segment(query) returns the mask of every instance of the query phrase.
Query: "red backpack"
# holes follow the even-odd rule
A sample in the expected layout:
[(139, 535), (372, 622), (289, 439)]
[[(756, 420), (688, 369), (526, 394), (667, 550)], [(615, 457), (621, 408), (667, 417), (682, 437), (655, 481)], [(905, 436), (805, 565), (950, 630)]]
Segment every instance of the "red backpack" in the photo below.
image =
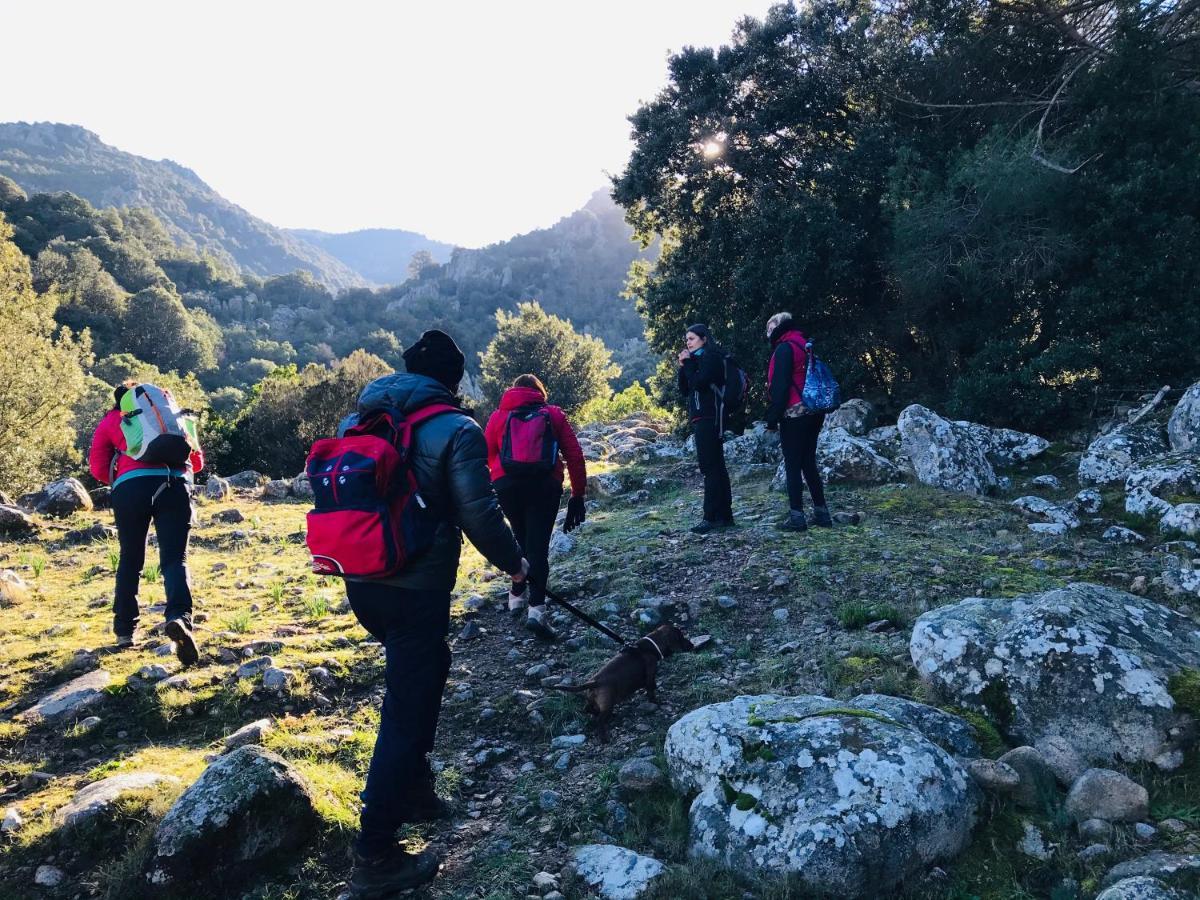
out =
[(509, 413), (505, 422), (499, 460), (506, 475), (522, 476), (546, 474), (554, 470), (558, 456), (558, 444), (549, 410), (543, 405), (532, 405), (518, 408)]
[(312, 556), (313, 572), (324, 575), (378, 578), (392, 576), (432, 545), (436, 525), (419, 491), (409, 458), (415, 427), (439, 414), (460, 411), (449, 404), (431, 404), (407, 415), (393, 408), (374, 409), (341, 436), (315, 441), (306, 462), (306, 473), (314, 494), (314, 508), (307, 515), (306, 542)]

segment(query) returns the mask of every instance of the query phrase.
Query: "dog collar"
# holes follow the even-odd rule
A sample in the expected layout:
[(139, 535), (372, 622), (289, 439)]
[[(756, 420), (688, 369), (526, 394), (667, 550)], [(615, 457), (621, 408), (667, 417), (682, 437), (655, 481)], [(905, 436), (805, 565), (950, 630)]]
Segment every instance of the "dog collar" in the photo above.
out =
[(661, 660), (665, 660), (665, 656), (654, 640), (648, 636), (644, 636), (639, 640), (648, 641), (658, 654)]

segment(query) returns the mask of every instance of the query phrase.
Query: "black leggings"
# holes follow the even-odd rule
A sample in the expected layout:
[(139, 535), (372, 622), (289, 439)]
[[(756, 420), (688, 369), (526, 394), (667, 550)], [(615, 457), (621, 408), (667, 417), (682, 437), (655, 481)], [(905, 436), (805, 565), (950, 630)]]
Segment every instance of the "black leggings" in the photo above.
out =
[(803, 510), (803, 494), (806, 481), (815, 506), (825, 506), (823, 486), (816, 460), (817, 441), (826, 416), (822, 412), (799, 417), (783, 419), (780, 425), (780, 442), (785, 466), (786, 482), (790, 508), (798, 512)]
[(495, 488), (501, 507), (507, 518), (530, 566), (529, 605), (539, 606), (545, 603), (545, 587), (549, 572), (549, 546), (562, 495), (562, 485), (552, 476), (525, 478), (505, 476), (495, 482)]
[(165, 620), (180, 618), (190, 627), (192, 611), (192, 599), (186, 556), (192, 520), (191, 485), (182, 478), (153, 475), (128, 478), (113, 489), (111, 497), (120, 548), (120, 557), (117, 569), (114, 603), (114, 631), (118, 636), (133, 635), (139, 620), (139, 582), (144, 564), (149, 527), (153, 521), (158, 539), (160, 572), (166, 593)]
[(692, 422), (695, 439), (698, 466), (704, 477), (704, 492), (703, 519), (712, 523), (732, 522), (732, 502), (730, 480), (723, 453), (722, 435), (718, 431), (715, 419), (701, 418)]

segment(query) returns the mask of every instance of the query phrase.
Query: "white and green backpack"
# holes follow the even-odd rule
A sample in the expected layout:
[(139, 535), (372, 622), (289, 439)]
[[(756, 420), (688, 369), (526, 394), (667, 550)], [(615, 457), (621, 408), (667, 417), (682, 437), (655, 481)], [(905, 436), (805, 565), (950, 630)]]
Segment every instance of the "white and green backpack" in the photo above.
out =
[(182, 467), (186, 465), (192, 452), (200, 449), (196, 417), (189, 411), (182, 409), (169, 391), (151, 384), (138, 384), (123, 395), (120, 402), (122, 433), (126, 441), (125, 455), (144, 463), (157, 463), (174, 467)]

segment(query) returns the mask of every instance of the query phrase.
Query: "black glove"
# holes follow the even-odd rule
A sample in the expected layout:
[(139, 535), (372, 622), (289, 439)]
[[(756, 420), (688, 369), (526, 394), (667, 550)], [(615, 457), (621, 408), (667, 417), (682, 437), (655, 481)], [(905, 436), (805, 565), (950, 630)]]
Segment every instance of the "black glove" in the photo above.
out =
[(586, 511), (584, 498), (580, 496), (573, 496), (568, 500), (567, 513), (564, 522), (563, 528), (564, 532), (570, 532), (579, 527), (586, 520)]

